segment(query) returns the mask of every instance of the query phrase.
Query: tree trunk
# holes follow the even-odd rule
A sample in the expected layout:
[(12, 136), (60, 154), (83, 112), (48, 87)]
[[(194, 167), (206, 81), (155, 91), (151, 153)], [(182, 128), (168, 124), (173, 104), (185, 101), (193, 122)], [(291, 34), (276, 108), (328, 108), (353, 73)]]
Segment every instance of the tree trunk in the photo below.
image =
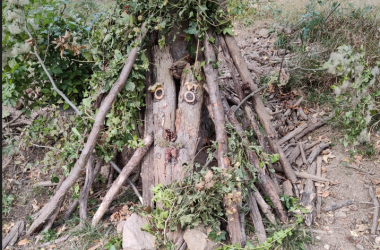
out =
[[(154, 207), (152, 200), (154, 196), (153, 192), (150, 190), (155, 186), (154, 171), (154, 147), (150, 147), (147, 153), (144, 157), (141, 164), (142, 191), (143, 193), (143, 204), (153, 209)], [(154, 85), (153, 76), (154, 67), (152, 63), (149, 65), (149, 69), (146, 73), (145, 86), (146, 98), (145, 96), (146, 106), (145, 112), (144, 133), (144, 137), (148, 135), (154, 133), (153, 112), (153, 96), (151, 92), (148, 88), (153, 85)], [(146, 55), (149, 60), (149, 62), (153, 62), (152, 49), (147, 47)]]
[[(130, 51), (128, 58), (120, 75), (117, 81), (115, 82), (110, 91), (104, 100), (96, 116), (91, 132), (79, 158), (69, 175), (63, 183), (61, 187), (42, 210), (38, 218), (36, 218), (30, 227), (27, 233), (29, 235), (33, 233), (41, 227), (50, 217), (54, 212), (59, 203), (60, 205), (66, 193), (74, 184), (76, 182), (95, 147), (98, 138), (103, 127), (106, 116), (116, 99), (118, 94), (124, 85), (131, 71), (140, 49), (140, 44)], [(141, 30), (141, 35), (137, 37), (137, 41), (143, 41), (146, 33), (145, 25), (143, 25)]]
[(174, 162), (166, 157), (166, 151), (173, 147), (176, 138), (175, 125), (176, 93), (175, 84), (172, 75), (170, 74), (169, 67), (174, 63), (170, 53), (170, 49), (168, 45), (166, 45), (161, 49), (157, 46), (154, 47), (154, 64), (156, 68), (156, 83), (161, 83), (163, 90), (162, 96), (158, 98), (155, 94), (153, 105), (154, 129), (154, 137), (155, 141), (154, 152), (154, 171), (155, 185), (160, 183), (166, 185), (170, 183), (174, 180), (173, 175), (173, 170)]
[(93, 153), (90, 157), (87, 163), (86, 170), (86, 177), (84, 186), (80, 194), (80, 214), (81, 224), (84, 225), (84, 223), (87, 219), (87, 207), (88, 195), (92, 185), (93, 181), (94, 171), (94, 167), (95, 153)]
[[(180, 90), (178, 100), (178, 108), (176, 112), (176, 118), (175, 127), (176, 125), (177, 138), (176, 142), (180, 145), (176, 150), (177, 157), (176, 162), (173, 168), (173, 180), (178, 180), (183, 178), (186, 173), (191, 174), (193, 169), (194, 161), (198, 143), (200, 138), (198, 138), (201, 120), (201, 115), (203, 100), (203, 94), (204, 90), (202, 86), (195, 81), (193, 81), (193, 75), (190, 64), (187, 64), (185, 68), (188, 74), (183, 73), (182, 76)], [(183, 164), (187, 164), (190, 171), (184, 171), (184, 167)]]

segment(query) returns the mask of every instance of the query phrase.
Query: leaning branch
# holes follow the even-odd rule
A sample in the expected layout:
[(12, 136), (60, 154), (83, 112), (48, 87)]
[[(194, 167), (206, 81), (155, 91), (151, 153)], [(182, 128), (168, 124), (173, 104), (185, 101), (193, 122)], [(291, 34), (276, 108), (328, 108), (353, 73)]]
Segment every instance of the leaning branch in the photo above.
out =
[[(35, 42), (34, 43), (33, 48), (34, 48), (34, 52), (30, 52), (33, 54), (37, 57), (38, 60), (45, 72), (53, 86), (53, 88), (69, 105), (75, 110), (76, 114), (80, 116), (81, 114), (81, 113), (77, 107), (73, 104), (63, 92), (58, 89), (51, 75), (47, 69), (43, 61), (37, 51), (38, 51), (37, 47)], [(29, 36), (33, 41), (36, 41), (34, 39), (27, 27), (27, 21), (25, 13), (25, 9), (23, 9), (23, 11), (25, 19), (25, 29)]]
[(113, 85), (98, 111), (93, 127), (86, 143), (78, 160), (69, 175), (63, 183), (61, 187), (48, 203), (41, 211), (39, 217), (34, 220), (27, 233), (29, 235), (33, 233), (41, 227), (50, 217), (60, 202), (64, 197), (67, 191), (72, 187), (79, 177), (83, 170), (85, 165), (94, 149), (97, 141), (102, 130), (106, 116), (124, 85), (131, 71), (140, 49), (140, 45), (145, 36), (146, 32), (145, 23), (141, 27), (142, 32), (138, 38), (137, 36), (138, 45), (130, 51), (128, 58), (117, 81)]

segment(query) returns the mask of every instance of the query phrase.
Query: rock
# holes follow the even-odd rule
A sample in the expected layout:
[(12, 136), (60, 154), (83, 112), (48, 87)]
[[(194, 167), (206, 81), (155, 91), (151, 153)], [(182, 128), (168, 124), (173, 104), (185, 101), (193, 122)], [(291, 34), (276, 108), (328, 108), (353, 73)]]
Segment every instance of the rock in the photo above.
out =
[(364, 250), (364, 247), (362, 245), (358, 244), (357, 246), (356, 244), (356, 248), (362, 250)]
[(347, 216), (345, 212), (344, 212), (339, 211), (335, 213), (335, 217), (340, 218), (346, 218)]
[(121, 220), (123, 221), (119, 221), (117, 224), (116, 230), (117, 228), (117, 233), (122, 233), (123, 232), (123, 228), (126, 221), (127, 220)]
[(380, 237), (376, 237), (375, 239), (375, 243), (378, 244), (380, 244)]
[(324, 244), (324, 248), (328, 250), (330, 249), (330, 247), (327, 243), (325, 246)]
[(106, 180), (107, 182), (110, 171), (110, 165), (108, 164), (106, 164), (102, 166), (100, 171), (100, 175), (103, 176), (104, 180)]
[(156, 250), (154, 236), (147, 232), (140, 230), (144, 225), (148, 223), (147, 220), (134, 213), (125, 221), (123, 228), (123, 240), (122, 244), (123, 250)]
[(211, 250), (215, 249), (220, 245), (207, 238), (206, 230), (203, 225), (199, 225), (193, 229), (187, 229), (185, 232), (183, 237), (185, 242), (187, 243), (187, 248), (190, 250)]
[(258, 32), (258, 34), (259, 36), (264, 38), (268, 38), (269, 34), (269, 30), (264, 28), (262, 29)]
[(318, 240), (321, 240), (321, 237), (320, 236), (316, 236), (317, 241)]

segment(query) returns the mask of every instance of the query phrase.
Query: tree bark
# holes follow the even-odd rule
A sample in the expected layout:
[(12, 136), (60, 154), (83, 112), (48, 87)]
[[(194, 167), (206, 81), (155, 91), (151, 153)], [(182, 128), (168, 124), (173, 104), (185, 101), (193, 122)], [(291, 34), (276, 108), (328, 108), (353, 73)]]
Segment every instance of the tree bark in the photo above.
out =
[[(289, 156), (288, 159), (290, 163), (291, 163), (295, 162), (298, 157), (301, 153), (300, 149), (299, 147), (295, 147), (292, 152)], [(313, 147), (319, 143), (319, 141), (315, 141), (309, 144), (306, 144), (303, 148), (305, 151)]]
[(83, 223), (87, 220), (87, 207), (88, 195), (92, 185), (93, 181), (94, 171), (94, 167), (95, 153), (93, 153), (90, 157), (87, 163), (86, 170), (86, 176), (85, 183), (80, 194), (80, 216), (81, 224), (84, 225)]
[[(304, 206), (306, 209), (311, 210), (311, 213), (307, 213), (305, 216), (305, 224), (310, 227), (314, 220), (316, 212), (315, 207), (316, 194), (314, 185), (313, 180), (309, 179), (306, 180), (306, 181), (301, 200), (300, 205)], [(315, 175), (316, 167), (316, 163), (314, 162), (308, 169), (307, 173), (313, 175)]]
[[(141, 171), (143, 199), (143, 204), (153, 209), (154, 207), (152, 200), (154, 196), (153, 192), (150, 190), (155, 186), (154, 169), (154, 147), (150, 147), (147, 153), (144, 157), (141, 164)], [(149, 69), (146, 73), (145, 86), (146, 98), (145, 96), (146, 107), (145, 112), (144, 133), (144, 137), (148, 135), (154, 133), (154, 127), (153, 104), (153, 96), (151, 92), (148, 88), (154, 84), (153, 76), (154, 66), (152, 63), (149, 64)], [(146, 53), (146, 55), (149, 60), (148, 62), (153, 62), (152, 48), (148, 47)]]
[[(216, 62), (216, 58), (213, 46), (208, 41), (209, 37), (205, 37), (204, 44), (204, 52), (207, 64), (203, 68), (206, 78), (210, 100), (212, 108), (213, 117), (215, 125), (216, 135), (216, 140), (218, 143), (217, 158), (218, 164), (221, 168), (225, 169), (229, 168), (230, 161), (227, 156), (228, 150), (228, 144), (227, 134), (225, 130), (225, 122), (219, 87), (218, 70), (213, 68), (211, 63)], [(209, 34), (206, 32), (206, 36)]]
[(305, 123), (301, 125), (295, 129), (293, 131), (289, 133), (278, 141), (278, 144), (281, 145), (287, 141), (291, 139), (303, 131), (308, 125), (309, 124)]
[(249, 194), (249, 205), (251, 212), (251, 216), (255, 229), (260, 244), (266, 241), (267, 238), (261, 215), (259, 211), (257, 203), (254, 195), (253, 194)]
[[(181, 180), (187, 174), (191, 174), (193, 167), (199, 138), (198, 138), (201, 120), (201, 115), (203, 100), (203, 94), (204, 90), (200, 83), (193, 81), (193, 75), (190, 64), (187, 64), (184, 72), (188, 71), (187, 74), (183, 73), (181, 79), (181, 85), (178, 100), (178, 108), (176, 112), (176, 119), (175, 123), (177, 134), (177, 138), (176, 142), (183, 146), (177, 149), (177, 158), (173, 168), (173, 180)], [(195, 99), (193, 102), (186, 101), (186, 95), (194, 95)], [(184, 164), (187, 164), (190, 171), (185, 171)], [(193, 84), (195, 85), (189, 85), (188, 83)]]
[[(260, 181), (259, 185), (262, 186), (266, 193), (269, 197), (274, 205), (276, 213), (279, 217), (281, 222), (286, 223), (287, 221), (287, 216), (282, 206), (279, 196), (274, 187), (273, 183), (267, 174), (266, 175), (264, 168), (259, 167), (259, 160), (257, 154), (247, 149), (246, 150), (250, 163), (258, 170), (258, 177)], [(225, 98), (222, 96), (222, 103), (226, 114), (230, 122), (234, 127), (241, 137), (244, 144), (248, 146), (251, 145), (243, 129), (230, 108)]]
[[(124, 85), (132, 69), (132, 67), (138, 55), (140, 48), (140, 44), (130, 51), (128, 58), (120, 75), (117, 81), (115, 82), (107, 96), (104, 100), (96, 116), (91, 132), (79, 158), (69, 175), (63, 183), (61, 187), (42, 210), (38, 218), (36, 218), (30, 227), (27, 233), (29, 235), (33, 233), (41, 227), (45, 222), (54, 212), (59, 203), (60, 204), (67, 192), (74, 184), (79, 177), (83, 169), (95, 147), (98, 138), (101, 132), (106, 116), (117, 97), (118, 94)], [(136, 39), (141, 43), (144, 39), (146, 33), (145, 24), (143, 24), (141, 31), (141, 35)]]
[(143, 157), (147, 152), (153, 142), (153, 136), (150, 134), (144, 138), (144, 146), (137, 148), (135, 152), (126, 166), (122, 170), (117, 179), (116, 179), (104, 198), (100, 206), (94, 216), (92, 222), (92, 226), (96, 226), (101, 219), (116, 195), (120, 188), (126, 181), (128, 177), (132, 172), (138, 165)]
[[(267, 138), (272, 150), (280, 156), (280, 162), (288, 179), (290, 179), (293, 183), (297, 182), (297, 179), (292, 168), (284, 154), (284, 153), (277, 143), (277, 134), (272, 125), (268, 114), (261, 98), (259, 95), (254, 95), (252, 100), (255, 110), (258, 115), (262, 125), (263, 125)], [(252, 92), (259, 88), (253, 81), (247, 66), (241, 54), (240, 49), (237, 44), (235, 38), (229, 35), (225, 35), (225, 40), (227, 45), (236, 67), (242, 79), (244, 84), (248, 84), (251, 88)]]
[(282, 183), (284, 192), (284, 195), (290, 196), (294, 196), (294, 194), (292, 189), (292, 185), (290, 181), (288, 180), (287, 180)]
[(156, 76), (156, 82), (161, 84), (164, 91), (162, 99), (158, 99), (154, 97), (153, 107), (154, 131), (155, 144), (154, 149), (154, 171), (155, 185), (160, 183), (166, 185), (170, 183), (174, 180), (173, 175), (173, 170), (174, 162), (166, 159), (165, 154), (167, 149), (169, 149), (175, 140), (175, 138), (171, 140), (165, 136), (165, 132), (176, 134), (175, 129), (176, 94), (176, 90), (174, 81), (172, 75), (170, 74), (169, 67), (174, 63), (170, 53), (170, 49), (168, 45), (163, 45), (165, 46), (161, 49), (157, 46), (154, 47), (154, 61)]
[(274, 215), (271, 210), (271, 208), (265, 201), (259, 191), (255, 190), (253, 193), (253, 194), (255, 197), (255, 199), (261, 210), (265, 215), (267, 218), (271, 223), (276, 225), (277, 223)]
[(378, 199), (375, 194), (374, 189), (372, 185), (370, 185), (369, 188), (369, 193), (373, 201), (375, 208), (373, 217), (373, 221), (371, 229), (371, 234), (376, 234), (377, 229), (378, 225), (379, 209), (379, 204), (380, 206)]
[(307, 164), (309, 164), (310, 165), (314, 160), (322, 151), (323, 150), (329, 146), (329, 144), (325, 143), (323, 143), (323, 142), (319, 144), (318, 147), (314, 148), (310, 155), (309, 156), (307, 160)]

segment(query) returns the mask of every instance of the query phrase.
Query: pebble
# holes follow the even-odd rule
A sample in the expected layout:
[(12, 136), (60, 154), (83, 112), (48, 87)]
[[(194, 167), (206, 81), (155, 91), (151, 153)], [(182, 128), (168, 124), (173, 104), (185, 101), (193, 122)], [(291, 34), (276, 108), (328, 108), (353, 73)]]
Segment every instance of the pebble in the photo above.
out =
[(325, 246), (324, 244), (324, 248), (328, 250), (330, 249), (330, 247), (327, 243)]
[(317, 241), (318, 240), (321, 240), (321, 237), (320, 236), (316, 236)]
[(356, 248), (362, 250), (364, 250), (364, 247), (362, 245), (358, 244), (357, 246), (356, 244)]

